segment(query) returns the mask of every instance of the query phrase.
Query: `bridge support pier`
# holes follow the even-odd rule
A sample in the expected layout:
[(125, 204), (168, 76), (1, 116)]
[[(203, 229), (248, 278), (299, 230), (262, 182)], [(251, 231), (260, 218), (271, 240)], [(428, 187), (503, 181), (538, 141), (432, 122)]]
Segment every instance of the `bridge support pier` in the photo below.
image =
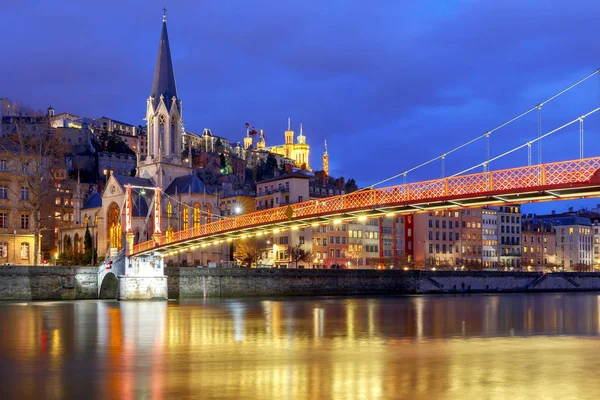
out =
[(118, 276), (118, 292), (117, 296), (118, 300), (149, 300), (153, 299), (160, 300), (168, 300), (168, 291), (167, 278), (164, 274), (164, 262), (162, 257), (153, 255), (145, 255), (138, 257), (129, 257), (125, 258), (125, 273)]

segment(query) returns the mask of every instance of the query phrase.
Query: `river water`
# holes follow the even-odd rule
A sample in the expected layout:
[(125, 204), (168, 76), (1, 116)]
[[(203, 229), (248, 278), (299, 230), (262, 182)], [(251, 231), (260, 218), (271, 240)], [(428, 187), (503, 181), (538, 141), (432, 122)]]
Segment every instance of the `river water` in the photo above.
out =
[(169, 398), (234, 399), (600, 399), (600, 296), (596, 294), (506, 294), (496, 295), (208, 300), (169, 302), (131, 302), (99, 301), (0, 303), (0, 398), (36, 399), (53, 398), (78, 399), (165, 399)]

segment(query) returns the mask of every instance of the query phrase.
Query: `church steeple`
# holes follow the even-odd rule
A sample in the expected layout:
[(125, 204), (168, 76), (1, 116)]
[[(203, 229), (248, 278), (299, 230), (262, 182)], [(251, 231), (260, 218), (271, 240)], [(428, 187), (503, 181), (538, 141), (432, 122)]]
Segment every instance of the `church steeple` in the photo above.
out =
[(153, 108), (156, 109), (160, 101), (161, 94), (163, 97), (167, 111), (170, 111), (174, 97), (178, 100), (177, 92), (174, 73), (172, 62), (166, 23), (166, 9), (163, 18), (162, 27), (159, 44), (157, 58), (152, 86), (151, 97), (153, 97)]
[[(182, 103), (178, 97), (177, 92), (166, 23), (166, 9), (163, 9), (164, 13), (162, 21), (162, 27), (150, 97), (147, 99), (146, 115), (148, 138), (147, 155), (141, 155), (140, 166), (158, 163), (167, 163), (173, 165), (182, 166), (183, 136), (184, 131), (182, 115)], [(148, 167), (137, 170), (141, 174), (148, 171)], [(150, 177), (154, 175), (154, 171), (149, 173)]]

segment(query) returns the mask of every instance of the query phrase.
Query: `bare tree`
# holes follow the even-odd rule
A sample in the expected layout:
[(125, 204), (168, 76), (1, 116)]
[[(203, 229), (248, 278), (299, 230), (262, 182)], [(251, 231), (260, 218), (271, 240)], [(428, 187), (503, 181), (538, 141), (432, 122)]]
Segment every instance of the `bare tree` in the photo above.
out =
[(364, 252), (363, 245), (361, 244), (350, 244), (347, 251), (347, 256), (351, 263), (352, 263), (357, 266), (361, 265), (362, 267), (362, 261), (364, 256)]
[(302, 244), (296, 244), (298, 245), (288, 247), (287, 254), (292, 264), (297, 268), (298, 262), (310, 262), (313, 258), (313, 253), (305, 249)]
[(60, 137), (51, 129), (49, 118), (40, 112), (33, 112), (23, 108), (18, 114), (10, 117), (9, 129), (0, 145), (3, 151), (13, 154), (19, 159), (20, 173), (24, 177), (16, 194), (23, 208), (30, 211), (32, 222), (29, 228), (34, 232), (34, 245), (33, 264), (37, 265), (39, 261), (38, 257), (40, 252), (40, 238), (43, 228), (48, 227), (55, 222), (55, 199), (60, 180), (66, 177), (64, 164), (65, 146)]
[(235, 247), (234, 258), (241, 261), (245, 265), (250, 268), (255, 264), (262, 258), (262, 254), (263, 252), (261, 244), (255, 237), (249, 237), (251, 238), (242, 239), (237, 242)]

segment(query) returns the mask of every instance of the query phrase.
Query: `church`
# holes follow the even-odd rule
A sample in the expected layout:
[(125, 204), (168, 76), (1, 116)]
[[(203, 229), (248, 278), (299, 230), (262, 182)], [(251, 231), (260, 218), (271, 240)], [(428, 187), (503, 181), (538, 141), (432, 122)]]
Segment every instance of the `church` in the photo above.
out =
[[(146, 104), (148, 143), (145, 154), (139, 154), (136, 176), (111, 175), (101, 193), (94, 193), (84, 200), (79, 187), (74, 196), (75, 221), (80, 222), (77, 226), (60, 231), (60, 237), (75, 236), (83, 237), (87, 226), (90, 230), (99, 258), (114, 256), (124, 248), (124, 211), (127, 189), (130, 185), (132, 213), (131, 224), (135, 244), (149, 240), (156, 236), (166, 235), (168, 239), (174, 232), (200, 226), (220, 218), (217, 195), (211, 192), (194, 172), (191, 159), (184, 161), (181, 156), (184, 131), (183, 124), (182, 101), (178, 96), (167, 31), (166, 16), (163, 16), (158, 52), (151, 92)], [(211, 246), (196, 252), (172, 257), (178, 264), (205, 265), (212, 262), (220, 263), (229, 260), (229, 246), (225, 243)], [(160, 213), (160, 226), (155, 226), (155, 218), (151, 217), (156, 210)]]

